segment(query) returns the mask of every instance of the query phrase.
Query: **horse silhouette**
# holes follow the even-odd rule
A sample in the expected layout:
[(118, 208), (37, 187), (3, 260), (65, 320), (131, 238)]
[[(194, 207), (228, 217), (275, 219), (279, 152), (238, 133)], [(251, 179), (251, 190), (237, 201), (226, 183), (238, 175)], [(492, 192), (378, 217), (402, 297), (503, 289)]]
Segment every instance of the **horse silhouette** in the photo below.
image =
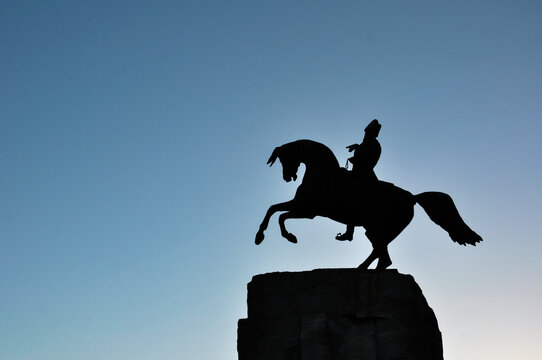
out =
[(351, 224), (364, 227), (366, 236), (372, 244), (373, 251), (358, 268), (367, 269), (374, 260), (378, 259), (376, 269), (385, 269), (392, 264), (387, 247), (406, 227), (414, 217), (414, 204), (420, 204), (432, 221), (447, 231), (452, 240), (462, 245), (475, 245), (483, 239), (467, 226), (461, 217), (450, 196), (441, 192), (425, 192), (415, 195), (388, 182), (378, 181), (369, 189), (359, 189), (350, 173), (340, 166), (332, 151), (326, 145), (310, 140), (298, 140), (275, 148), (267, 163), (272, 166), (278, 158), (283, 168), (283, 179), (287, 182), (297, 179), (297, 172), (300, 164), (304, 163), (306, 168), (302, 182), (292, 200), (270, 206), (260, 226), (255, 238), (256, 246), (262, 242), (271, 217), (275, 212), (282, 211), (278, 221), (282, 236), (292, 243), (297, 243), (296, 236), (288, 232), (285, 226), (285, 220), (295, 218), (305, 218), (312, 219), (316, 216), (323, 216), (344, 224)]

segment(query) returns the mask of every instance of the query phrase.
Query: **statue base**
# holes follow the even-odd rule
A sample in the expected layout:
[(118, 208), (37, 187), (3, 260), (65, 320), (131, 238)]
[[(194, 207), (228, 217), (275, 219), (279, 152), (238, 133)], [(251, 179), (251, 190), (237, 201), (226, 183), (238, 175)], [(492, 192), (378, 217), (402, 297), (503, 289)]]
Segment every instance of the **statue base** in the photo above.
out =
[(319, 269), (305, 272), (278, 272), (254, 276), (248, 287), (248, 317), (238, 321), (238, 348), (239, 360), (266, 360), (270, 359), (323, 360), (356, 359), (373, 360), (421, 359), (443, 360), (441, 335), (435, 315), (412, 276), (401, 274), (394, 270), (381, 271), (350, 269)]

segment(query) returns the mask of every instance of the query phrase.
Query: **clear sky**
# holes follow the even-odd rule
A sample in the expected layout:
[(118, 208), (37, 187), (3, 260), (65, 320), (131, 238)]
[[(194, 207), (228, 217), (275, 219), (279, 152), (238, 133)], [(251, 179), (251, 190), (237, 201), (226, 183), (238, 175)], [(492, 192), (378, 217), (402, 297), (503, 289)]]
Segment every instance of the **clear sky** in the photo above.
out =
[(274, 147), (304, 137), (328, 144), (342, 165), (349, 155), (344, 146), (361, 141), (364, 126), (375, 117), (383, 124), (379, 139), (384, 150), (375, 171), (379, 177), (415, 193), (436, 189), (451, 194), (466, 222), (485, 239), (477, 248), (457, 246), (417, 205), (414, 221), (390, 246), (393, 267), (416, 278), (440, 322), (446, 359), (541, 359), (542, 309), (541, 255), (542, 191), (542, 4), (538, 1), (481, 1), (0, 1), (0, 358), (5, 360), (236, 359), (236, 319), (246, 317), (246, 285), (254, 274), (276, 271), (298, 271), (324, 267), (356, 267), (369, 253), (370, 245), (360, 228), (351, 244), (333, 240), (345, 226), (322, 218), (287, 222), (300, 241), (296, 246), (281, 238), (275, 216), (263, 244), (254, 246), (254, 236), (268, 205), (290, 199), (299, 183), (284, 183), (279, 166), (269, 167), (265, 164)]

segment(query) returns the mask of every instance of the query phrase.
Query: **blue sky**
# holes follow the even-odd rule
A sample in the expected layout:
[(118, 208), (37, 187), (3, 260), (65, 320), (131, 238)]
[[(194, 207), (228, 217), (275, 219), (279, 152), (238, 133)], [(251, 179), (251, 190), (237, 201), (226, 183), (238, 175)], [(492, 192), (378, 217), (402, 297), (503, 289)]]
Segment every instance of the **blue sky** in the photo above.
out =
[(372, 118), (380, 119), (382, 155), (375, 171), (379, 177), (415, 193), (434, 190), (450, 193), (464, 218), (486, 240), (476, 248), (458, 246), (417, 207), (413, 223), (389, 246), (394, 268), (415, 277), (438, 318), (447, 359), (541, 359), (538, 334), (542, 333), (542, 287), (540, 283), (542, 169), (540, 165), (542, 120), (542, 6), (536, 1), (404, 1), (142, 2), (0, 1), (0, 151), (0, 359), (236, 359), (236, 320), (246, 316), (246, 285), (254, 274), (276, 271), (296, 271), (327, 267), (355, 267), (369, 254), (370, 245), (359, 228), (352, 243), (337, 242), (332, 238), (345, 227), (326, 219), (293, 220), (286, 224), (300, 242), (294, 246), (281, 237), (274, 216), (264, 242), (258, 248), (252, 241), (268, 205), (290, 199), (299, 183), (283, 183), (280, 167), (264, 164), (275, 146), (304, 137), (328, 144), (342, 164), (348, 156), (345, 146), (361, 140), (363, 128)]

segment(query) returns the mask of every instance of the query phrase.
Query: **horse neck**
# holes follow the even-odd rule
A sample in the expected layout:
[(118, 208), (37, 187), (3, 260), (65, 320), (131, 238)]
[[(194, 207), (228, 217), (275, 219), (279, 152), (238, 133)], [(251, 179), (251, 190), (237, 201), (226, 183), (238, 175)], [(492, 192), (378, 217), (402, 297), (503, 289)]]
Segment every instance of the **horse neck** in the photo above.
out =
[(340, 167), (333, 153), (327, 147), (322, 144), (308, 140), (302, 141), (299, 144), (297, 150), (299, 161), (305, 164), (306, 169), (305, 172), (305, 179), (315, 177), (322, 178), (320, 177), (325, 176), (335, 171)]
[(301, 162), (305, 164), (305, 178), (309, 178), (316, 177), (320, 178), (323, 174), (329, 173), (331, 169), (330, 168), (327, 164), (321, 162), (316, 159), (310, 158), (312, 157), (306, 157), (308, 158), (304, 158)]

